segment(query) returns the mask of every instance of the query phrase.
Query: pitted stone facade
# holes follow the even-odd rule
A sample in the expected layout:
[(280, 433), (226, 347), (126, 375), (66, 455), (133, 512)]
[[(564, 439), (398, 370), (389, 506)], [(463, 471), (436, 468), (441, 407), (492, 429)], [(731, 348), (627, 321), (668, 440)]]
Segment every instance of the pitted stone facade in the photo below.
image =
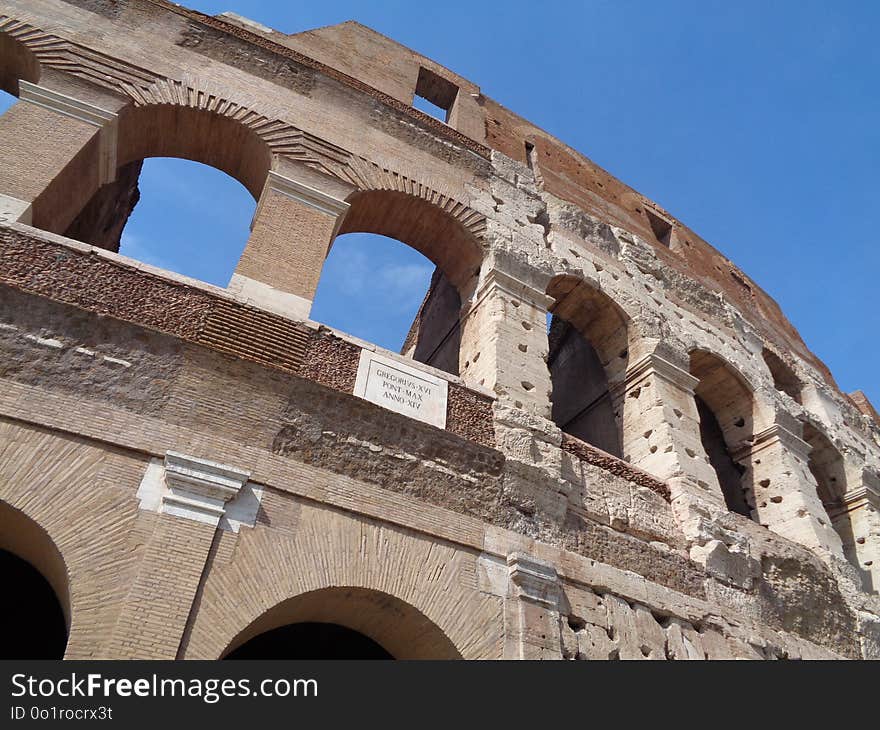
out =
[[(398, 658), (760, 659), (880, 657), (880, 422), (864, 394), (844, 395), (765, 292), (681, 222), (571, 149), (484, 95), (476, 84), (354, 22), (287, 36), (231, 14), (208, 17), (163, 0), (0, 0), (0, 87), (21, 98), (0, 122), (0, 549), (34, 566), (54, 590), (67, 626), (66, 658), (219, 658), (282, 626), (324, 623), (359, 632)], [(248, 241), (228, 288), (215, 287), (121, 256), (118, 237), (136, 201), (140, 163), (157, 156), (182, 157), (213, 166), (240, 180), (258, 202)], [(309, 319), (323, 263), (337, 234), (373, 232), (398, 239), (428, 257), (438, 269), (401, 354), (389, 352)], [(412, 107), (416, 93), (447, 110), (445, 123)]]

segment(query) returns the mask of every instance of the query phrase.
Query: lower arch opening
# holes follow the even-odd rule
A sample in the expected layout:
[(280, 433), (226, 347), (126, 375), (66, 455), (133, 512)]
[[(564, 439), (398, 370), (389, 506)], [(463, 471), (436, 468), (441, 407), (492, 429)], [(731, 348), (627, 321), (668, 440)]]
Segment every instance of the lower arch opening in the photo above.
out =
[(230, 652), (225, 658), (229, 660), (387, 660), (395, 658), (377, 642), (361, 633), (337, 624), (317, 622), (305, 622), (282, 626), (262, 633)]
[(0, 621), (5, 628), (0, 645), (0, 659), (63, 659), (67, 642), (67, 624), (62, 607), (52, 587), (40, 571), (28, 562), (8, 550), (0, 549), (0, 580), (6, 588), (3, 598), (0, 602)]

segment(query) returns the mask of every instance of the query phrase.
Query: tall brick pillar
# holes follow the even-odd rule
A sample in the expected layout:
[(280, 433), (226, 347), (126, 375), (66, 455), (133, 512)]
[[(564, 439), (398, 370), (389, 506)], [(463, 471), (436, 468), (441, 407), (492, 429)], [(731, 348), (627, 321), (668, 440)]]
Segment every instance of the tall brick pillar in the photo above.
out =
[(100, 186), (113, 181), (116, 175), (117, 113), (124, 101), (109, 95), (99, 95), (101, 106), (46, 87), (20, 81), (20, 101), (0, 117), (0, 212), (0, 219), (28, 224), (62, 235)]
[(555, 568), (550, 564), (523, 553), (512, 553), (507, 557), (508, 571), (508, 591), (505, 601), (505, 633), (504, 658), (532, 660), (541, 659), (561, 659), (560, 603), (562, 598), (561, 584)]
[(752, 492), (749, 498), (754, 504), (756, 520), (778, 534), (820, 553), (830, 553), (843, 558), (841, 539), (832, 526), (818, 495), (816, 481), (808, 467), (810, 445), (789, 428), (797, 428), (797, 423), (793, 421), (790, 427), (781, 423), (776, 423), (761, 431), (732, 455), (733, 459), (746, 469), (743, 478), (743, 486)]
[(459, 372), (465, 382), (493, 390), (500, 399), (539, 417), (550, 418), (551, 381), (546, 362), (548, 347), (546, 317), (552, 299), (537, 289), (497, 269), (490, 269), (480, 282), (472, 302), (463, 312)]
[(349, 204), (325, 192), (274, 171), (270, 171), (257, 207), (248, 241), (230, 282), (229, 289), (245, 297), (257, 305), (284, 315), (302, 318), (308, 317), (329, 248)]
[(156, 460), (149, 466), (139, 489), (140, 511), (135, 529), (143, 541), (142, 558), (124, 602), (108, 645), (109, 658), (157, 659), (173, 659), (177, 657), (214, 538), (223, 520), (228, 524), (233, 515), (256, 514), (253, 492), (245, 489), (249, 473), (213, 462), (168, 452), (163, 463)]

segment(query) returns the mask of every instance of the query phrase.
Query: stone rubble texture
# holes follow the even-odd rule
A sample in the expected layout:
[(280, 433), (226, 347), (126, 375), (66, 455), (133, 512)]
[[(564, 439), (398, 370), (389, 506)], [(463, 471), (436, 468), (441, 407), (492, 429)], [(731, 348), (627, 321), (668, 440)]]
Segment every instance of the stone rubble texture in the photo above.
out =
[[(232, 14), (209, 17), (163, 0), (0, 0), (0, 87), (22, 98), (0, 121), (0, 544), (33, 563), (54, 587), (70, 623), (66, 658), (219, 658), (263, 631), (298, 621), (336, 622), (370, 636), (398, 658), (639, 659), (655, 660), (880, 658), (880, 419), (864, 393), (844, 394), (767, 294), (684, 224), (570, 148), (481, 93), (478, 85), (354, 21), (287, 36)], [(438, 429), (353, 396), (360, 352), (377, 347), (309, 320), (309, 311), (333, 237), (352, 231), (397, 237), (435, 262), (434, 279), (402, 354), (380, 352), (448, 381), (446, 428)], [(137, 201), (140, 163), (151, 156), (183, 157), (214, 166), (240, 180), (258, 202), (250, 236), (228, 289), (212, 286), (118, 255), (120, 232)], [(169, 452), (249, 476), (247, 493), (262, 495), (256, 518), (236, 531), (139, 504), (138, 489)], [(593, 371), (552, 376), (548, 312), (588, 344)], [(585, 415), (578, 435), (552, 421), (553, 405), (569, 400)], [(448, 109), (445, 123), (411, 107), (416, 92)], [(602, 383), (601, 398), (580, 408), (586, 381)], [(589, 442), (600, 428), (605, 450)]]

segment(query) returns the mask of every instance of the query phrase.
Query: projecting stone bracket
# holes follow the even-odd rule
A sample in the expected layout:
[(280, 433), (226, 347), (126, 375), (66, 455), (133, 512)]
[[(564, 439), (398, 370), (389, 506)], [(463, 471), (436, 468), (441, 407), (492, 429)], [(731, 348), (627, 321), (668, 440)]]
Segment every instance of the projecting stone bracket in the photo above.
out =
[(508, 571), (512, 591), (517, 598), (550, 608), (554, 610), (558, 610), (562, 594), (561, 584), (556, 570), (553, 565), (524, 553), (512, 553), (507, 557)]
[(179, 517), (217, 526), (237, 533), (241, 525), (254, 526), (262, 495), (262, 488), (253, 485), (248, 482), (249, 472), (214, 462), (169, 451), (162, 460), (153, 458), (147, 468), (137, 493), (140, 509)]
[(508, 589), (505, 601), (505, 640), (504, 657), (510, 659), (561, 659), (560, 606), (564, 598), (561, 582), (554, 566), (524, 553), (512, 553), (507, 556), (508, 578)]

